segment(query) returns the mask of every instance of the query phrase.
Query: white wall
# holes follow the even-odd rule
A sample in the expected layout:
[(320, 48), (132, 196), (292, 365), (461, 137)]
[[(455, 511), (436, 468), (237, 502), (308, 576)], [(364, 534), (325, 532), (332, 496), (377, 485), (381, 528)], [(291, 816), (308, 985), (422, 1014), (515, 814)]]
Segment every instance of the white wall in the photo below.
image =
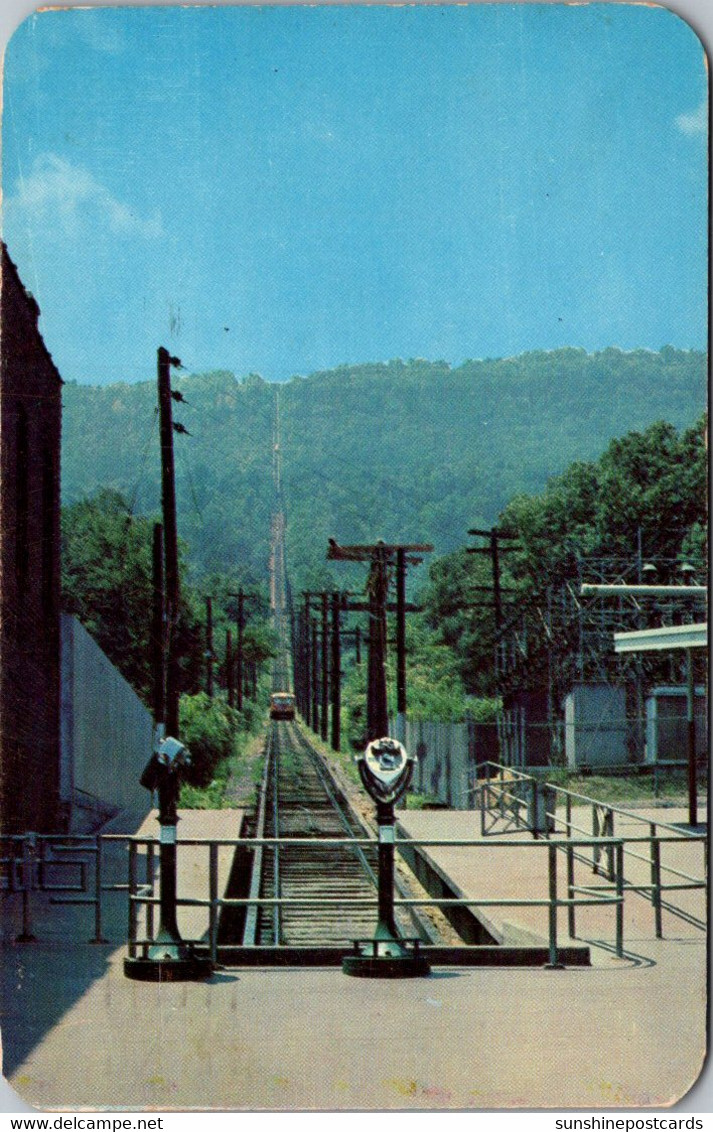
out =
[(61, 775), (60, 789), (62, 801), (72, 812), (72, 829), (81, 824), (82, 813), (111, 814), (125, 808), (149, 811), (151, 794), (139, 784), (139, 778), (151, 754), (153, 731), (152, 715), (75, 616), (62, 615)]

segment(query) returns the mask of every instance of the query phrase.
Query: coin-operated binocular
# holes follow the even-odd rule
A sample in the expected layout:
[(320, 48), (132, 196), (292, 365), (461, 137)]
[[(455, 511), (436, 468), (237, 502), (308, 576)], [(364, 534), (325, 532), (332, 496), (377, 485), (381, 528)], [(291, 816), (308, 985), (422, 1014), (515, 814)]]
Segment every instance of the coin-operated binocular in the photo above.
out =
[(361, 780), (376, 805), (378, 829), (378, 921), (373, 939), (354, 941), (354, 952), (343, 959), (343, 973), (357, 976), (394, 978), (426, 975), (430, 973), (429, 963), (419, 950), (419, 939), (401, 937), (394, 919), (394, 865), (395, 831), (394, 804), (406, 791), (411, 781), (415, 760), (400, 742), (389, 736), (371, 742), (357, 758)]
[[(180, 787), (186, 769), (191, 763), (190, 752), (177, 738), (165, 737), (158, 730), (154, 750), (140, 778), (140, 784), (150, 791), (158, 793), (158, 819), (160, 827), (159, 855), (160, 865), (160, 922), (158, 932), (141, 957), (131, 955), (124, 960), (124, 972), (127, 977), (150, 981), (173, 981), (204, 978), (212, 973), (212, 965), (209, 959), (196, 955), (191, 946), (182, 941), (177, 924), (177, 885), (176, 852), (178, 814), (177, 809)], [(134, 900), (134, 894), (130, 892), (129, 898)]]
[(410, 783), (412, 777), (415, 758), (409, 755), (403, 745), (397, 740), (386, 737), (371, 742), (358, 758), (360, 776), (367, 791), (377, 804), (393, 804), (404, 794)]
[(167, 736), (159, 741), (140, 778), (140, 784), (152, 792), (157, 791), (159, 802), (159, 812), (158, 819), (161, 825), (177, 825), (177, 806), (183, 772), (192, 764), (189, 750), (177, 739)]

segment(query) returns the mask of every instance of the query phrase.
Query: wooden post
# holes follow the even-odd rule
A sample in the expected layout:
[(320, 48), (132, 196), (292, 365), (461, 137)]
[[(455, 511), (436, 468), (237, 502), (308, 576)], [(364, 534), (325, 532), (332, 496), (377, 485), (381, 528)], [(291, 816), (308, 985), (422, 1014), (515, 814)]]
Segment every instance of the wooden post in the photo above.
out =
[(212, 613), (212, 601), (211, 597), (205, 597), (206, 613), (206, 691), (209, 698), (213, 698), (213, 636)]
[(341, 600), (339, 592), (334, 592), (332, 596), (331, 613), (332, 617), (331, 631), (331, 745), (335, 751), (340, 751), (340, 722), (341, 700), (340, 692), (341, 674), (340, 621)]
[(321, 700), (320, 723), (320, 733), (322, 740), (326, 742), (328, 735), (329, 678), (329, 595), (325, 590), (321, 595)]
[(312, 697), (311, 726), (316, 735), (319, 729), (319, 678), (318, 655), (318, 632), (316, 620), (311, 622), (311, 648), (312, 662), (311, 666), (312, 678)]
[(404, 548), (398, 547), (397, 552), (396, 589), (397, 602), (396, 623), (397, 698), (397, 737), (401, 742), (405, 742), (406, 736), (406, 642), (405, 638), (406, 630), (405, 595), (406, 564)]
[(233, 666), (232, 635), (230, 629), (226, 629), (225, 666), (225, 675), (227, 694), (227, 701), (229, 709), (234, 707), (234, 677)]
[(152, 704), (155, 724), (165, 723), (165, 607), (163, 557), (163, 526), (156, 522), (153, 529), (153, 592), (151, 650), (151, 660), (153, 679)]
[(162, 501), (165, 559), (165, 585), (168, 637), (166, 669), (166, 726), (168, 734), (177, 738), (179, 730), (179, 656), (176, 642), (180, 591), (179, 584), (173, 431), (170, 378), (170, 366), (173, 360), (165, 348), (159, 347), (158, 352), (158, 391), (160, 426), (162, 482)]
[(238, 593), (237, 634), (236, 669), (236, 689), (237, 699), (236, 704), (238, 712), (243, 710), (243, 698), (244, 694), (243, 679), (243, 644), (244, 622), (244, 593), (241, 586)]
[(367, 715), (367, 740), (371, 742), (388, 734), (388, 715), (385, 666), (386, 638), (386, 609), (387, 583), (385, 556), (381, 551), (377, 550), (372, 560), (368, 584), (369, 600), (369, 641), (368, 664)]
[(305, 607), (303, 613), (304, 662), (304, 714), (307, 725), (311, 727), (312, 723), (312, 647), (310, 609), (310, 598), (305, 596)]

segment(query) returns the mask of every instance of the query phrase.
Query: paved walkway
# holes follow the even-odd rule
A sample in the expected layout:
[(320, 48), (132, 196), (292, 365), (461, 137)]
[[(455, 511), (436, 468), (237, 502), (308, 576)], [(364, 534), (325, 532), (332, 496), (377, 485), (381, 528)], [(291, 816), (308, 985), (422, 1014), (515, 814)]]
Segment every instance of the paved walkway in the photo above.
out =
[[(681, 1098), (699, 1074), (705, 1043), (705, 935), (682, 921), (665, 921), (665, 940), (655, 940), (650, 906), (638, 896), (643, 912), (627, 922), (627, 959), (615, 960), (602, 948), (606, 961), (590, 968), (559, 971), (516, 969), (436, 969), (429, 978), (403, 982), (351, 979), (337, 969), (217, 971), (207, 984), (140, 984), (124, 978), (125, 897), (119, 893), (107, 899), (106, 930), (112, 944), (90, 946), (91, 913), (85, 908), (38, 905), (35, 918), (36, 944), (15, 944), (16, 908), (6, 922), (0, 973), (4, 1070), (15, 1090), (41, 1109), (353, 1109), (604, 1108), (662, 1106)], [(482, 855), (492, 848), (438, 851), (461, 886), (478, 885), (485, 871), (494, 894), (535, 889), (534, 863), (541, 850), (508, 850), (484, 868)], [(399, 813), (411, 833), (435, 837), (477, 833), (477, 816), (469, 812)], [(205, 850), (196, 850), (192, 865), (181, 871), (179, 893), (207, 888)], [(240, 819), (197, 812), (179, 826), (179, 836), (217, 824)], [(119, 845), (108, 852), (107, 873), (122, 877), (127, 851)], [(586, 926), (577, 933), (605, 936), (603, 921)], [(539, 925), (520, 922), (520, 928), (539, 935)]]

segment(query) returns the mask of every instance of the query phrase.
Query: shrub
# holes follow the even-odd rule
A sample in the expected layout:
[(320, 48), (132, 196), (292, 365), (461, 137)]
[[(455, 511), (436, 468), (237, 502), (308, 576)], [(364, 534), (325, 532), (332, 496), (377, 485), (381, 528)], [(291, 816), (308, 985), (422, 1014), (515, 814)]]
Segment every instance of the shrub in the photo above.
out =
[(227, 706), (221, 698), (210, 699), (205, 693), (181, 696), (180, 709), (180, 734), (191, 755), (191, 765), (186, 775), (187, 782), (194, 786), (205, 786), (211, 781), (220, 762), (233, 754), (234, 736), (239, 715)]

